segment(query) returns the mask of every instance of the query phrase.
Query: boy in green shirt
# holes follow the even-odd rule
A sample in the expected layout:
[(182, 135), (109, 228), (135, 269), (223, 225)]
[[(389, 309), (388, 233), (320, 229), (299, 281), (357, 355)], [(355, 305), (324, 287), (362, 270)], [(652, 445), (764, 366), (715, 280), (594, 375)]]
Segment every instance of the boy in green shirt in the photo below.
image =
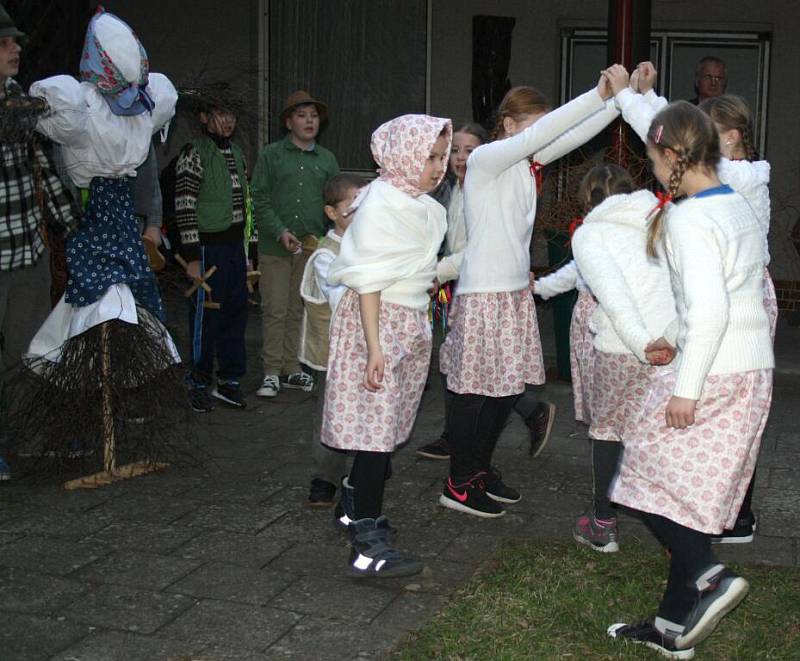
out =
[(251, 186), (254, 212), (259, 236), (259, 268), (262, 274), (260, 285), (263, 311), (262, 344), (262, 361), (265, 375), (257, 396), (275, 397), (282, 386), (310, 391), (314, 386), (314, 378), (301, 370), (298, 360), (299, 339), (303, 308), (299, 287), (307, 258), (316, 248), (317, 240), (325, 234), (323, 187), (328, 179), (340, 171), (333, 153), (315, 143), (320, 126), (327, 116), (327, 107), (304, 91), (296, 91), (289, 96), (279, 119), (288, 132), (284, 138), (268, 145), (263, 149), (254, 171)]

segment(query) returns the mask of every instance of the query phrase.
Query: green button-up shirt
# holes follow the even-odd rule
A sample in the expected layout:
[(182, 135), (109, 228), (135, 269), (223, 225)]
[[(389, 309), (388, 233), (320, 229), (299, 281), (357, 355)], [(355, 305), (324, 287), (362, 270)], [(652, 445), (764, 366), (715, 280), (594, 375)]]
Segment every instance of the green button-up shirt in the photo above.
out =
[(321, 238), (325, 234), (324, 205), (322, 194), (325, 182), (339, 171), (339, 166), (333, 153), (317, 144), (307, 151), (299, 149), (288, 136), (264, 147), (258, 160), (253, 175), (251, 185), (253, 208), (259, 236), (259, 252), (275, 256), (290, 255), (279, 242), (280, 235), (287, 229), (299, 238), (310, 234)]

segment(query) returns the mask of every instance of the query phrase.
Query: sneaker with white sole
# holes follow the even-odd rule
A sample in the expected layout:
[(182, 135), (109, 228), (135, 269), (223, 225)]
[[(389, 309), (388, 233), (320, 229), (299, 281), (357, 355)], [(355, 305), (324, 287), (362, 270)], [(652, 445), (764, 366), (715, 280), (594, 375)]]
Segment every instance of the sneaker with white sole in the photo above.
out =
[(736, 608), (749, 592), (749, 583), (743, 578), (735, 574), (722, 564), (716, 564), (704, 570), (694, 582), (697, 590), (697, 599), (693, 608), (684, 623), (684, 632), (676, 638), (676, 646), (681, 649), (688, 649), (703, 641), (712, 633), (723, 617)]
[(747, 517), (739, 518), (732, 529), (727, 529), (723, 530), (722, 534), (711, 538), (712, 544), (740, 544), (751, 543), (754, 538), (754, 534), (756, 530), (756, 521), (755, 517), (752, 513)]
[(277, 396), (280, 390), (280, 380), (278, 375), (265, 375), (261, 385), (255, 394), (260, 397), (273, 397)]
[(484, 478), (486, 474), (482, 471), (466, 482), (457, 484), (449, 477), (445, 481), (442, 493), (438, 502), (444, 507), (483, 518), (496, 518), (504, 515), (505, 511), (503, 507), (486, 493)]
[(599, 552), (610, 553), (619, 551), (617, 522), (616, 518), (605, 520), (599, 520), (592, 514), (583, 514), (577, 520), (573, 532), (575, 541)]
[[(670, 625), (674, 624), (654, 616), (634, 624), (617, 623), (610, 626), (607, 630), (608, 635), (612, 638), (643, 645), (656, 651), (667, 658), (676, 659), (692, 659), (695, 654), (695, 648), (679, 649), (676, 644), (677, 633), (671, 630), (669, 626), (658, 626), (663, 623)], [(677, 627), (678, 631), (682, 628), (678, 625), (672, 625)]]
[(217, 386), (212, 390), (211, 395), (215, 398), (227, 405), (233, 408), (243, 409), (246, 408), (246, 402), (239, 381), (218, 382)]
[(10, 468), (4, 458), (0, 456), (0, 481), (11, 480), (11, 472)]
[(294, 389), (299, 389), (305, 392), (310, 392), (314, 389), (315, 383), (314, 378), (310, 375), (301, 371), (281, 377), (280, 382), (283, 387)]
[(487, 496), (500, 503), (509, 504), (518, 503), (521, 499), (521, 494), (515, 489), (509, 486), (503, 481), (500, 471), (493, 466), (491, 466), (486, 473), (484, 480), (484, 487)]

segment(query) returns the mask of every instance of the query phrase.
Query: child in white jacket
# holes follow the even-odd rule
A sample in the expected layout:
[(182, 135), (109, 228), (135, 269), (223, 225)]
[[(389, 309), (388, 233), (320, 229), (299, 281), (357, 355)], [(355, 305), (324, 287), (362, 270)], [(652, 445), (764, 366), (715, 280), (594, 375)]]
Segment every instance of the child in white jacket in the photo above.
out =
[(653, 341), (666, 335), (668, 327), (675, 323), (676, 315), (667, 264), (663, 256), (649, 257), (646, 251), (648, 218), (658, 205), (656, 197), (648, 190), (633, 191), (634, 183), (627, 171), (613, 163), (594, 167), (582, 181), (579, 193), (589, 212), (571, 240), (576, 266), (599, 303), (589, 319), (595, 358), (589, 396), (592, 403), (592, 415), (589, 435), (591, 439), (594, 492), (594, 510), (579, 516), (573, 532), (576, 541), (600, 552), (618, 551), (616, 510), (612, 507), (607, 494), (619, 459), (626, 421), (633, 416), (647, 391), (656, 368), (648, 363), (644, 349)]

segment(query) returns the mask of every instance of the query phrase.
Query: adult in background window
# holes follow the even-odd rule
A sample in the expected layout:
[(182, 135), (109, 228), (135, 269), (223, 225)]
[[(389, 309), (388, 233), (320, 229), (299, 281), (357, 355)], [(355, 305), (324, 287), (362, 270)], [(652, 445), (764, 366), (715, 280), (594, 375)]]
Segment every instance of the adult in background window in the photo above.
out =
[(706, 56), (699, 60), (696, 66), (695, 73), (695, 89), (697, 96), (689, 101), (695, 105), (698, 105), (706, 99), (716, 97), (725, 93), (728, 81), (726, 63), (721, 59), (714, 56)]

